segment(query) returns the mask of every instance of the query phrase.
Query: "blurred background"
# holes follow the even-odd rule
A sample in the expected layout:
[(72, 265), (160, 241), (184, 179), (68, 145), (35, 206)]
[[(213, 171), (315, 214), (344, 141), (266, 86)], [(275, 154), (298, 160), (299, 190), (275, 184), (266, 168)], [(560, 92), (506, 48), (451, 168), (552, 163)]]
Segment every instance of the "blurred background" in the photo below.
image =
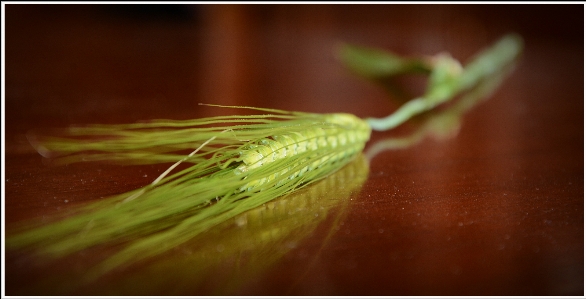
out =
[[(317, 112), (346, 111), (362, 116), (384, 116), (394, 108), (385, 94), (348, 74), (335, 59), (335, 47), (342, 42), (382, 48), (404, 55), (431, 55), (446, 51), (464, 63), (472, 55), (504, 34), (514, 31), (526, 38), (529, 59), (545, 60), (552, 49), (559, 49), (561, 56), (572, 55), (573, 49), (582, 47), (583, 16), (579, 6), (545, 5), (6, 5), (6, 100), (7, 120), (34, 115), (33, 119), (44, 119), (46, 115), (62, 124), (92, 121), (126, 122), (155, 117), (170, 118), (192, 118), (208, 108), (197, 106), (199, 102), (229, 105), (247, 105)], [(564, 77), (581, 83), (581, 69), (566, 67), (552, 61), (551, 67), (565, 68)], [(546, 76), (550, 70), (536, 70), (534, 76)], [(580, 57), (573, 57), (575, 66), (581, 66)]]
[[(7, 225), (67, 207), (67, 203), (92, 199), (144, 185), (166, 166), (141, 168), (150, 178), (135, 175), (138, 168), (102, 167), (99, 173), (87, 166), (70, 166), (64, 169), (45, 167), (23, 136), (32, 129), (92, 123), (125, 123), (158, 118), (185, 119), (234, 113), (229, 109), (201, 106), (197, 103), (252, 106), (311, 112), (349, 112), (361, 117), (386, 116), (398, 107), (393, 98), (376, 86), (349, 73), (336, 58), (336, 49), (342, 42), (385, 49), (403, 55), (432, 55), (444, 51), (463, 62), (508, 32), (518, 32), (525, 40), (525, 52), (516, 70), (488, 100), (465, 116), (459, 135), (447, 141), (427, 139), (407, 149), (377, 155), (370, 166), (368, 179), (350, 206), (343, 228), (325, 245), (320, 245), (330, 229), (324, 226), (265, 271), (230, 292), (223, 293), (221, 284), (213, 284), (220, 295), (584, 295), (583, 235), (584, 13), (583, 5), (359, 5), (355, 4), (333, 5), (77, 5), (5, 4), (5, 126), (6, 192), (5, 209)], [(42, 281), (52, 271), (35, 269), (20, 253), (7, 258), (6, 283), (8, 295), (55, 294), (138, 294), (141, 287), (115, 288), (109, 283), (118, 276), (78, 291), (44, 285), (33, 293), (29, 285)], [(214, 293), (209, 282), (203, 286), (183, 287), (177, 293), (193, 295)], [(411, 131), (401, 128), (393, 132), (373, 134), (372, 142)], [(72, 262), (62, 270), (81, 274), (84, 267)], [(423, 92), (418, 78), (407, 83), (415, 94)], [(146, 294), (175, 294), (168, 285)], [(96, 179), (90, 187), (82, 182)]]

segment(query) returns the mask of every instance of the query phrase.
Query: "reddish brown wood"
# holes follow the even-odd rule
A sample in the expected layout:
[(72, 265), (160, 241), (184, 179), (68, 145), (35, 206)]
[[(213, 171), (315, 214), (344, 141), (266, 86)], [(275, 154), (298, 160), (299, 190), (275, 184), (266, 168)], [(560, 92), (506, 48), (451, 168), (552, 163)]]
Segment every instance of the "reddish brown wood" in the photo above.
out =
[[(19, 221), (46, 216), (102, 197), (127, 191), (151, 182), (168, 165), (140, 166), (81, 164), (58, 167), (46, 166), (25, 140), (27, 130), (83, 123), (124, 123), (155, 118), (186, 119), (234, 112), (196, 105), (200, 102), (233, 105), (246, 105), (312, 112), (350, 112), (362, 117), (387, 115), (396, 107), (381, 90), (349, 75), (334, 59), (333, 48), (342, 41), (385, 48), (404, 54), (433, 54), (445, 50), (462, 61), (503, 34), (516, 30), (526, 38), (525, 55), (513, 74), (492, 97), (464, 116), (459, 133), (452, 138), (440, 140), (428, 137), (406, 148), (386, 151), (375, 156), (363, 171), (369, 175), (356, 193), (341, 191), (328, 202), (320, 188), (313, 188), (314, 198), (298, 197), (266, 209), (260, 222), (243, 230), (229, 224), (152, 261), (113, 272), (92, 284), (79, 286), (79, 280), (91, 265), (112, 252), (114, 248), (96, 248), (42, 267), (25, 252), (6, 252), (6, 295), (494, 295), (584, 295), (584, 180), (583, 7), (568, 5), (531, 6), (365, 5), (189, 6), (148, 8), (98, 5), (6, 5), (6, 10), (5, 191), (5, 226), (8, 231)], [(369, 149), (379, 140), (406, 136), (418, 129), (414, 122), (389, 133), (374, 133)], [(276, 228), (272, 238), (262, 239), (267, 228)], [(354, 182), (365, 178), (358, 170)], [(300, 210), (291, 216), (285, 211)]]

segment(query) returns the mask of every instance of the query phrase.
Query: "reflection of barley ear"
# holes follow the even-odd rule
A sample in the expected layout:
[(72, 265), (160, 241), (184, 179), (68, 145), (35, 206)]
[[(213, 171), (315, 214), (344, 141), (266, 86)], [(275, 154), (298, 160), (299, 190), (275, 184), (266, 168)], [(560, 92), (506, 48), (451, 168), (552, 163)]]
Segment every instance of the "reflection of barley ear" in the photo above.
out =
[[(297, 226), (302, 228), (306, 232), (310, 232), (307, 226), (319, 219), (323, 220), (331, 208), (346, 205), (341, 201), (347, 201), (360, 190), (367, 178), (369, 167), (365, 157), (361, 154), (351, 162), (335, 173), (304, 189), (253, 209), (240, 215), (235, 218), (235, 225), (254, 231), (288, 231)], [(264, 241), (260, 238), (251, 238), (247, 241)], [(278, 234), (288, 236), (290, 233)]]

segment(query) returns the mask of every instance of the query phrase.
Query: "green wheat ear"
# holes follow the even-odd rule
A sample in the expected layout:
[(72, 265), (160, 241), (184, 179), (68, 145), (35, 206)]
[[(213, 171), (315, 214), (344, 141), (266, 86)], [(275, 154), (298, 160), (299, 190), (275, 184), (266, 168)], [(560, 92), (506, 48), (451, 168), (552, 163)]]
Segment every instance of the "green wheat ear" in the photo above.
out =
[[(161, 253), (187, 241), (196, 235), (240, 214), (330, 175), (351, 161), (363, 150), (372, 130), (386, 130), (394, 128), (416, 115), (434, 108), (452, 99), (460, 93), (472, 88), (512, 63), (521, 51), (522, 39), (515, 35), (507, 35), (464, 67), (448, 55), (439, 55), (424, 65), (392, 56), (392, 62), (387, 62), (387, 75), (423, 70), (429, 73), (428, 88), (422, 96), (406, 103), (385, 119), (362, 119), (346, 113), (318, 114), (246, 107), (233, 107), (262, 113), (251, 115), (221, 116), (182, 121), (156, 120), (146, 123), (73, 127), (57, 132), (53, 136), (31, 135), (29, 139), (41, 155), (52, 159), (57, 163), (71, 163), (85, 161), (108, 161), (124, 164), (149, 164), (169, 162), (175, 163), (150, 184), (140, 189), (106, 199), (79, 209), (73, 216), (41, 226), (33, 222), (26, 222), (9, 231), (6, 245), (9, 250), (29, 248), (51, 257), (62, 257), (98, 245), (113, 245), (124, 246), (121, 252), (130, 251), (134, 248), (149, 248), (151, 256)], [(362, 67), (363, 74), (375, 68), (368, 59), (380, 60), (385, 54), (377, 52), (361, 60), (351, 61), (357, 47), (343, 55), (347, 65), (353, 68)], [(186, 169), (172, 172), (179, 163), (190, 164)], [(108, 269), (120, 265), (120, 260), (116, 260)]]

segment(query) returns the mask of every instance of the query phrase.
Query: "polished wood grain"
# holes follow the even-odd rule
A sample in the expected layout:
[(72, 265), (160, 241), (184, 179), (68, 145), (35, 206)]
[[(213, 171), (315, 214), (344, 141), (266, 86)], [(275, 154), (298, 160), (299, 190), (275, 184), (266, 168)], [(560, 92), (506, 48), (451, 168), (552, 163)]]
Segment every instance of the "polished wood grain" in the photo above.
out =
[[(583, 7), (579, 5), (185, 5), (174, 6), (42, 5), (6, 5), (5, 125), (4, 222), (6, 230), (25, 220), (47, 217), (80, 205), (148, 184), (169, 165), (125, 166), (92, 163), (50, 167), (29, 145), (25, 135), (29, 130), (89, 123), (126, 123), (157, 118), (184, 119), (225, 114), (235, 111), (197, 105), (201, 103), (244, 105), (313, 112), (349, 112), (361, 117), (387, 115), (397, 108), (396, 102), (377, 87), (348, 73), (335, 59), (334, 50), (342, 41), (388, 49), (404, 55), (448, 52), (463, 61), (507, 32), (519, 32), (525, 39), (525, 53), (513, 73), (487, 100), (473, 107), (440, 139), (437, 129), (413, 121), (390, 132), (374, 133), (364, 155), (328, 182), (246, 214), (159, 257), (115, 271), (91, 283), (82, 283), (86, 271), (117, 248), (97, 247), (56, 262), (40, 260), (25, 252), (5, 252), (6, 295), (584, 295), (584, 88)], [(404, 82), (414, 94), (423, 92), (418, 78)], [(381, 140), (387, 140), (387, 149), (374, 155), (372, 150)]]

